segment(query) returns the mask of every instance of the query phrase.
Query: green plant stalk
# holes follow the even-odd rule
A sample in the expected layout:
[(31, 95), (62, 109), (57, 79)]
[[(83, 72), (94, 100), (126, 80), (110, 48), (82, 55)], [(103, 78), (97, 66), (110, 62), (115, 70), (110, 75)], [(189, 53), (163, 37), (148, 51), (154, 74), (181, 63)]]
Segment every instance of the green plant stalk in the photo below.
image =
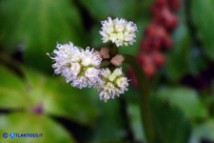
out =
[(155, 132), (152, 119), (152, 113), (150, 103), (150, 91), (149, 82), (147, 78), (140, 67), (139, 68), (139, 64), (136, 59), (136, 58), (130, 55), (125, 55), (125, 62), (129, 64), (132, 68), (133, 69), (138, 80), (138, 84), (137, 87), (140, 93), (139, 100), (139, 104), (140, 108), (141, 116), (142, 123), (146, 138), (147, 142), (148, 143), (155, 143)]

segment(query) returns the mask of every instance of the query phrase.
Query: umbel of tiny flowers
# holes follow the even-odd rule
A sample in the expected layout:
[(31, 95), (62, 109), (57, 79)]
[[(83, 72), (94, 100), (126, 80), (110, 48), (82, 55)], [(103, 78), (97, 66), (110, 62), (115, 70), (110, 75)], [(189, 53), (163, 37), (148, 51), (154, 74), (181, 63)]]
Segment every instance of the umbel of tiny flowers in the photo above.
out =
[(102, 41), (105, 43), (111, 41), (111, 42), (116, 44), (117, 47), (125, 45), (125, 46), (130, 45), (132, 45), (135, 41), (135, 37), (136, 37), (135, 33), (137, 30), (137, 26), (133, 22), (127, 21), (124, 19), (123, 18), (119, 19), (118, 18), (114, 19), (113, 19), (109, 17), (108, 20), (102, 21), (102, 27), (100, 33), (102, 36)]
[(119, 96), (118, 97), (126, 91), (128, 90), (127, 88), (129, 84), (128, 81), (127, 77), (125, 77), (123, 73), (121, 68), (117, 68), (112, 72), (108, 69), (110, 68), (106, 68), (101, 71), (101, 76), (102, 80), (97, 84), (97, 88), (99, 92), (100, 99), (106, 101), (111, 98), (115, 98), (115, 96)]
[(92, 85), (96, 84), (98, 80), (99, 82), (99, 71), (100, 73), (99, 67), (102, 60), (101, 57), (93, 52), (93, 49), (90, 50), (89, 46), (85, 51), (81, 48), (75, 46), (70, 41), (70, 43), (62, 45), (61, 44), (57, 44), (57, 49), (54, 50), (51, 58), (53, 59), (55, 63), (51, 66), (53, 67), (56, 74), (61, 74), (66, 80), (66, 82), (71, 82), (74, 87), (82, 88), (94, 86)]

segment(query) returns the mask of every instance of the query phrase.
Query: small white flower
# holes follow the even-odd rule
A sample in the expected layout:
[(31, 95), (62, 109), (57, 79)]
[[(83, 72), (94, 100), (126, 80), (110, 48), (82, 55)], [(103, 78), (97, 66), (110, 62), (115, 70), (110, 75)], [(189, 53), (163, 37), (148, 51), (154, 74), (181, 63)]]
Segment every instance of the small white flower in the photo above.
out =
[(85, 71), (85, 76), (89, 78), (94, 78), (94, 75), (98, 75), (100, 71), (101, 70), (99, 70), (95, 68), (90, 67), (86, 69), (88, 70)]
[(73, 55), (76, 55), (76, 53), (79, 53), (79, 49), (72, 44), (74, 43), (69, 43), (67, 44), (62, 45), (58, 44), (57, 45), (57, 50), (56, 48), (53, 52), (53, 57), (50, 57), (56, 62), (52, 65), (55, 70), (56, 75), (57, 74), (61, 74), (63, 69), (68, 66), (71, 65), (71, 61), (73, 57)]
[(115, 96), (119, 96), (118, 97), (126, 91), (128, 90), (127, 88), (129, 84), (128, 81), (127, 77), (124, 76), (122, 72), (121, 68), (119, 68), (115, 69), (112, 73), (108, 68), (102, 70), (100, 76), (101, 74), (101, 80), (98, 84), (96, 88), (98, 89), (99, 93), (100, 99), (106, 101), (111, 98), (114, 98)]
[(101, 91), (99, 95), (101, 100), (103, 100), (107, 101), (110, 97), (108, 93), (109, 92), (104, 91)]
[(93, 48), (91, 51), (89, 47), (85, 50), (81, 49), (80, 48), (73, 45), (73, 43), (69, 43), (63, 45), (57, 44), (57, 49), (53, 51), (53, 57), (51, 57), (54, 61), (53, 67), (56, 74), (61, 74), (66, 80), (66, 82), (71, 82), (74, 87), (84, 88), (85, 87), (89, 87), (93, 86), (100, 80), (99, 77), (100, 72), (99, 67), (102, 60), (100, 56), (94, 53)]
[(76, 76), (80, 73), (81, 67), (81, 65), (77, 62), (73, 62), (72, 61), (71, 66), (68, 67), (70, 67), (70, 71), (72, 71), (72, 73), (75, 77)]
[(127, 78), (126, 77), (122, 77), (116, 80), (116, 85), (121, 88), (129, 86), (128, 85)]
[(82, 58), (81, 56), (82, 62), (82, 64), (85, 66), (91, 66), (89, 65), (94, 66), (99, 66), (101, 62), (102, 59), (101, 58), (99, 55), (95, 54), (93, 48), (91, 51), (89, 47), (87, 47), (86, 50), (83, 50), (82, 48), (82, 56), (81, 54)]
[(102, 21), (102, 28), (100, 32), (101, 36), (102, 34), (102, 39), (104, 43), (110, 41), (116, 44), (117, 47), (125, 45), (125, 46), (130, 45), (132, 45), (135, 41), (135, 37), (136, 37), (135, 33), (137, 30), (136, 24), (132, 23), (134, 22), (126, 21), (127, 20), (120, 18), (122, 19), (115, 18), (117, 19), (111, 19), (109, 16), (108, 20)]

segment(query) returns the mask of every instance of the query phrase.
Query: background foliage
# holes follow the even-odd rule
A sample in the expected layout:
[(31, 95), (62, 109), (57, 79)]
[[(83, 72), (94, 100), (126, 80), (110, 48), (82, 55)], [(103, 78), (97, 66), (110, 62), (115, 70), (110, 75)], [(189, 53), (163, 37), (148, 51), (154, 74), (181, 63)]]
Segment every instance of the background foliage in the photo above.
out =
[[(99, 34), (99, 30), (101, 26), (100, 21), (104, 20), (108, 17), (121, 17), (135, 22), (138, 26), (137, 41), (133, 46), (120, 48), (120, 52), (134, 55), (138, 52), (139, 44), (143, 30), (150, 20), (149, 8), (152, 3), (152, 0), (66, 0), (0, 0), (0, 116), (0, 142), (7, 143), (15, 142), (20, 143), (57, 143), (61, 142), (66, 143), (75, 143), (79, 142), (84, 143), (140, 143), (145, 142), (144, 127), (141, 122), (138, 101), (138, 91), (132, 86), (127, 93), (116, 99), (105, 103), (99, 100), (98, 93), (90, 89), (86, 89), (82, 90), (76, 89), (65, 83), (64, 79), (54, 75), (51, 66), (51, 61), (46, 54), (54, 49), (57, 42), (62, 43), (71, 41), (76, 45), (84, 47), (91, 45), (98, 49), (102, 44), (101, 38)], [(214, 24), (214, 0), (183, 0), (181, 9), (178, 14), (180, 22), (173, 35), (174, 44), (172, 49), (166, 52), (166, 64), (158, 73), (152, 81), (152, 98), (151, 102), (153, 114), (153, 123), (157, 132), (156, 141), (163, 143), (203, 143), (214, 142), (214, 88), (213, 84), (214, 72), (214, 31), (211, 29)], [(43, 133), (43, 138), (28, 138), (4, 139), (1, 134), (5, 132), (28, 133)]]

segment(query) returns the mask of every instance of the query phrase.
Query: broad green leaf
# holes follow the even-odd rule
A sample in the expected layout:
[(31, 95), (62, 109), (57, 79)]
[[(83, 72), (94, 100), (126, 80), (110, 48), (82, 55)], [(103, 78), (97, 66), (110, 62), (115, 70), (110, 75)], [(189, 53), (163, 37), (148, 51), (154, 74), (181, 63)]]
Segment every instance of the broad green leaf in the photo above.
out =
[(200, 101), (200, 100), (196, 91), (186, 88), (173, 88), (163, 87), (158, 91), (158, 95), (160, 99), (161, 100), (169, 103), (170, 106), (177, 109), (181, 110), (185, 115), (188, 118), (192, 120), (197, 119), (206, 118), (208, 115), (207, 111), (205, 107)]
[(176, 108), (172, 108), (169, 104), (165, 102), (161, 102), (157, 95), (152, 101), (153, 117), (154, 124), (156, 131), (156, 142), (163, 143), (187, 143), (189, 139), (190, 131), (191, 128), (189, 120), (188, 120), (182, 112), (182, 111)]
[(214, 120), (212, 119), (208, 120), (206, 122), (196, 126), (194, 130), (193, 131), (191, 138), (190, 143), (200, 143), (200, 142), (202, 139), (212, 142), (214, 141)]
[(76, 121), (77, 122), (84, 123), (93, 122), (97, 115), (98, 111), (96, 107), (96, 99), (99, 100), (98, 93), (93, 92), (93, 90), (89, 89), (82, 89), (74, 88), (69, 84), (67, 84), (64, 80), (57, 80), (41, 74), (31, 70), (27, 70), (26, 73), (27, 78), (29, 82), (30, 86), (32, 86), (32, 90), (29, 91), (29, 95), (32, 99), (34, 102), (35, 107), (37, 104), (41, 103), (44, 107), (44, 111), (51, 114), (67, 117), (72, 119)]
[(93, 129), (94, 133), (94, 136), (92, 140), (88, 142), (99, 143), (108, 143), (112, 142), (113, 143), (125, 143), (129, 142), (125, 140), (126, 134), (127, 136), (126, 132), (124, 116), (121, 109), (121, 103), (119, 98), (112, 100), (105, 103), (106, 102), (100, 102), (99, 106), (100, 106), (101, 113)]
[(9, 70), (0, 66), (0, 108), (9, 109), (17, 109), (22, 108), (20, 109), (27, 108), (28, 100), (27, 96), (26, 95), (26, 90), (24, 85), (20, 78), (13, 73), (11, 72), (9, 72)]
[(94, 122), (95, 118), (97, 117), (98, 111), (96, 107), (96, 99), (98, 99), (98, 95), (89, 89), (82, 90), (71, 87), (71, 85), (67, 84), (64, 80), (62, 81), (56, 78), (49, 77), (44, 75), (40, 73), (29, 69), (25, 70), (26, 80), (25, 82), (20, 79), (14, 74), (10, 71), (5, 68), (0, 67), (0, 75), (1, 73), (0, 80), (0, 108), (8, 109), (17, 108), (23, 108), (28, 111), (32, 111), (41, 110), (45, 113), (65, 117), (79, 123), (86, 124)]
[(214, 24), (214, 13), (213, 15), (214, 1), (212, 0), (194, 0), (194, 2), (192, 2), (192, 10), (193, 20), (197, 28), (197, 30), (199, 33), (201, 39), (203, 43), (203, 47), (207, 55), (212, 59), (214, 59), (214, 43), (213, 36), (214, 38), (214, 33), (212, 29), (212, 28)]
[[(61, 126), (54, 121), (42, 115), (39, 115), (27, 113), (12, 113), (14, 114), (5, 115), (1, 115), (0, 118), (0, 132), (1, 136), (0, 138), (0, 142), (5, 143), (56, 143), (74, 143), (75, 141), (69, 133)], [(26, 138), (28, 137), (22, 138), (10, 138), (10, 134), (11, 132), (20, 134), (29, 133), (35, 133), (42, 134), (42, 136), (37, 138)], [(4, 133), (8, 133), (8, 138), (3, 138), (2, 135)]]
[(166, 53), (166, 67), (165, 69), (168, 76), (171, 81), (176, 82), (180, 81), (185, 75), (190, 74), (197, 75), (205, 66), (206, 68), (206, 64), (203, 58), (202, 53), (200, 47), (197, 46), (199, 45), (194, 45), (194, 44), (189, 33), (188, 27), (186, 23), (185, 16), (185, 11), (182, 7), (180, 11), (179, 9), (179, 24), (177, 28), (173, 33), (172, 35), (173, 43), (174, 43), (172, 48)]
[(73, 3), (68, 0), (11, 0), (0, 0), (0, 17), (3, 19), (0, 24), (0, 41), (1, 43), (7, 51), (12, 51), (18, 46), (22, 46), (25, 50), (25, 63), (37, 67), (41, 69), (50, 69), (51, 61), (46, 55), (47, 52), (52, 52), (58, 42), (63, 43), (71, 41), (80, 46), (85, 46), (85, 42), (87, 39), (84, 33), (80, 18), (77, 10), (74, 6)]
[[(100, 20), (106, 20), (104, 19), (110, 16), (117, 17), (126, 17), (133, 18), (137, 13), (136, 14), (137, 10), (132, 8), (140, 5), (137, 5), (137, 0), (126, 0), (126, 2), (125, 2), (122, 0), (109, 0), (105, 1), (101, 0), (89, 0), (91, 1), (85, 0), (80, 0), (81, 3), (86, 7), (93, 17), (97, 18)], [(137, 8), (139, 8), (138, 6)]]
[(122, 0), (109, 0), (105, 1), (101, 0), (89, 0), (91, 1), (85, 0), (80, 0), (81, 4), (88, 10), (93, 17), (99, 20), (104, 20), (108, 17), (112, 17), (117, 18), (115, 17), (129, 19), (133, 20), (140, 19), (145, 20), (147, 21), (151, 16), (148, 12), (150, 7), (153, 2), (154, 1), (148, 0), (141, 0), (143, 1), (135, 0), (126, 0), (125, 2)]

